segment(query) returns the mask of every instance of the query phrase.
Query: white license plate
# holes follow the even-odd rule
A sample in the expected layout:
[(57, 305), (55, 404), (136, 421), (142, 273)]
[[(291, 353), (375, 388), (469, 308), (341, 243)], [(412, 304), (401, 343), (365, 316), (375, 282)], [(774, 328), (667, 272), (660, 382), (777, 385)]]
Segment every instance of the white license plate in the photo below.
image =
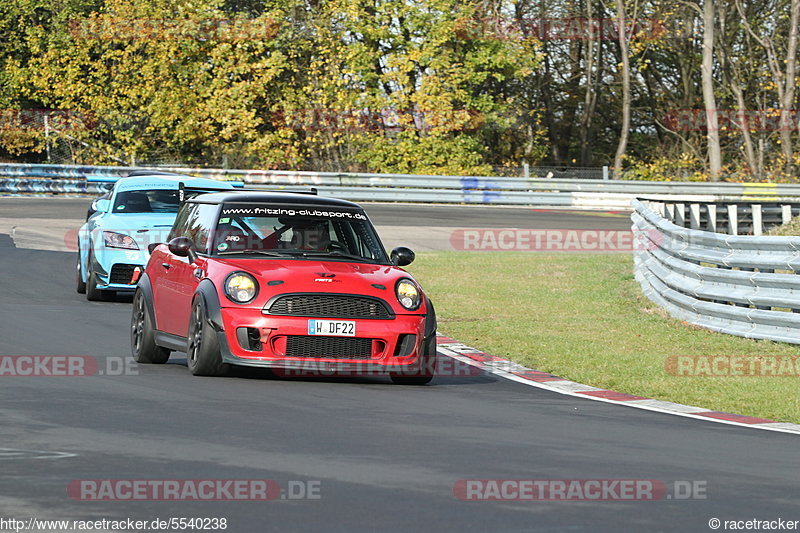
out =
[(338, 336), (355, 336), (356, 332), (356, 321), (326, 320), (322, 320), (310, 319), (308, 322), (308, 335), (315, 335)]

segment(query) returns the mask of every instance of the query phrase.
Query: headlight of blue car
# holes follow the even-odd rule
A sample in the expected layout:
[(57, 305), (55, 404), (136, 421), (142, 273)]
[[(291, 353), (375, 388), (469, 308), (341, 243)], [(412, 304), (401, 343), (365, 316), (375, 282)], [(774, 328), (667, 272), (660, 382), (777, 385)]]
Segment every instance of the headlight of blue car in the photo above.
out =
[(105, 246), (111, 248), (118, 248), (139, 250), (139, 248), (134, 239), (128, 235), (107, 231), (103, 231), (103, 238)]

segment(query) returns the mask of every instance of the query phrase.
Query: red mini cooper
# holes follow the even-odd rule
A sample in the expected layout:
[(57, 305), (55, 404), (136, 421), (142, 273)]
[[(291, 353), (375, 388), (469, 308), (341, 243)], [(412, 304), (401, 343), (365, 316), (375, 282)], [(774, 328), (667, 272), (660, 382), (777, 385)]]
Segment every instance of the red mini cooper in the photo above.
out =
[(417, 283), (402, 267), (414, 260), (413, 251), (399, 246), (388, 256), (370, 220), (361, 206), (347, 201), (319, 197), (314, 194), (241, 191), (204, 194), (183, 201), (166, 244), (153, 245), (152, 254), (134, 295), (131, 331), (132, 357), (139, 363), (165, 363), (173, 351), (186, 351), (189, 370), (195, 375), (224, 375), (231, 365), (267, 367), (286, 374), (299, 373), (388, 374), (396, 384), (426, 384), (433, 378), (436, 362), (436, 320), (434, 308)]

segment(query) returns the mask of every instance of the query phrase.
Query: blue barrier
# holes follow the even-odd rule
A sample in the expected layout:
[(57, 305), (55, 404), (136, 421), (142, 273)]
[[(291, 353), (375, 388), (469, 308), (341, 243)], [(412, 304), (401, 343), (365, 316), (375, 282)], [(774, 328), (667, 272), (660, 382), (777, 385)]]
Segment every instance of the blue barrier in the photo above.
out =
[(65, 194), (102, 194), (109, 190), (112, 184), (108, 183), (91, 183), (81, 180), (28, 179), (5, 179), (0, 181), (0, 193), (42, 193)]

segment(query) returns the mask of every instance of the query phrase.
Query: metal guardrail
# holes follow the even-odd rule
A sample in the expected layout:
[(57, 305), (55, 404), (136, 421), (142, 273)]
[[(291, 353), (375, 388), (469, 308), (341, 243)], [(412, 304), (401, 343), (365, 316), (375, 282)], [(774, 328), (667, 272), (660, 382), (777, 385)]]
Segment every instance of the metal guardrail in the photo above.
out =
[(744, 337), (800, 344), (800, 247), (800, 237), (777, 237), (737, 236), (681, 227), (666, 219), (645, 201), (633, 200), (632, 226), (639, 239), (634, 255), (634, 274), (646, 296), (676, 318), (712, 330)]
[[(378, 201), (504, 205), (530, 205), (584, 208), (629, 209), (630, 203), (637, 195), (697, 195), (705, 201), (713, 201), (721, 196), (745, 199), (763, 199), (781, 196), (800, 196), (800, 185), (786, 184), (761, 184), (657, 182), (585, 179), (517, 178), (482, 176), (435, 176), (392, 174), (301, 172), (269, 170), (242, 170), (172, 167), (140, 167), (13, 164), (0, 164), (0, 177), (23, 179), (79, 180), (98, 176), (124, 176), (135, 170), (162, 170), (216, 179), (243, 181), (251, 186), (285, 189), (313, 186), (320, 190), (320, 194), (358, 201)], [(70, 183), (64, 183), (65, 192), (81, 192)], [(57, 192), (37, 190), (41, 183), (31, 183), (29, 192)], [(13, 185), (4, 185), (0, 179), (0, 193)], [(16, 192), (24, 192), (24, 185), (16, 184)]]
[(717, 197), (712, 203), (692, 196), (681, 196), (667, 198), (663, 197), (647, 199), (649, 206), (669, 221), (679, 226), (694, 229), (704, 229), (708, 231), (733, 235), (747, 234), (758, 236), (773, 227), (788, 223), (793, 217), (800, 216), (800, 197), (772, 198), (768, 200), (748, 200), (726, 197)]

